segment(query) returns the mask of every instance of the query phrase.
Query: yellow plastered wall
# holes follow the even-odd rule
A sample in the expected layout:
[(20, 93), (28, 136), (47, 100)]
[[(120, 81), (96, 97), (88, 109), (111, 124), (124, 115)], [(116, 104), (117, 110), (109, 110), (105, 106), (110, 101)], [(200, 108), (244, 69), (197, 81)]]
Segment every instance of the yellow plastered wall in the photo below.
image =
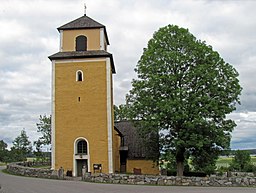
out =
[(119, 149), (121, 140), (116, 131), (112, 132), (114, 133), (113, 140), (113, 146), (114, 162), (114, 172), (120, 172), (120, 158)]
[(141, 173), (143, 174), (147, 174), (158, 175), (159, 173), (159, 169), (156, 163), (155, 163), (151, 160), (129, 160), (128, 158), (127, 163), (126, 169), (127, 173), (133, 173), (133, 169), (135, 168), (137, 169), (141, 169)]
[[(74, 141), (79, 137), (87, 138), (88, 142), (90, 159), (90, 170), (93, 171), (93, 164), (102, 164), (102, 172), (108, 173), (108, 149), (107, 126), (107, 116), (106, 69), (106, 61), (100, 61), (78, 62), (74, 61), (69, 63), (56, 63), (55, 66), (55, 169), (62, 167), (66, 170), (73, 170)], [(83, 82), (76, 82), (76, 73), (79, 69), (83, 72)], [(80, 102), (78, 98), (78, 97), (80, 97)]]
[(76, 41), (76, 37), (80, 35), (83, 35), (87, 37), (87, 50), (100, 50), (100, 29), (88, 29), (86, 30), (64, 30), (62, 36), (62, 50), (63, 52), (70, 51), (75, 51)]

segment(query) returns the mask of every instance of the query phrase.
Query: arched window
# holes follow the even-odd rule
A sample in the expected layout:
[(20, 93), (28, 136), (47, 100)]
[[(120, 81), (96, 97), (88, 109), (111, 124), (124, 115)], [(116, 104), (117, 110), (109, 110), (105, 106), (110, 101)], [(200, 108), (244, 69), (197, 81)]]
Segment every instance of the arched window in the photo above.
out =
[(83, 81), (83, 72), (80, 70), (79, 69), (76, 73), (76, 81)]
[(76, 51), (86, 51), (87, 49), (87, 37), (82, 35), (78, 36), (76, 38)]
[(77, 147), (77, 154), (87, 154), (87, 142), (84, 140), (80, 140), (79, 142), (78, 140)]

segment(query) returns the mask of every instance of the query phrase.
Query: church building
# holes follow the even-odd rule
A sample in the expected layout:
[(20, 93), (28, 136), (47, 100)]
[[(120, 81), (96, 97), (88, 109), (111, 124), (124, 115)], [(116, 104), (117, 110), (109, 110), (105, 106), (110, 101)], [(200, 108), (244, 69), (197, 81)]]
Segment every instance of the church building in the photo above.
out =
[[(100, 172), (104, 173), (129, 172), (126, 167), (129, 148), (122, 145), (122, 133), (114, 125), (113, 112), (113, 82), (112, 75), (116, 72), (112, 54), (107, 51), (109, 44), (109, 40), (105, 26), (92, 19), (85, 14), (85, 15), (58, 28), (60, 36), (60, 51), (48, 57), (52, 62), (52, 169), (56, 170), (62, 167), (66, 171), (71, 171), (73, 176), (81, 176), (82, 168), (85, 167), (89, 173)], [(146, 164), (142, 161), (133, 166), (131, 161), (129, 168), (143, 168)], [(152, 167), (152, 161), (149, 162), (152, 169), (147, 170), (147, 173), (158, 173), (157, 167)]]

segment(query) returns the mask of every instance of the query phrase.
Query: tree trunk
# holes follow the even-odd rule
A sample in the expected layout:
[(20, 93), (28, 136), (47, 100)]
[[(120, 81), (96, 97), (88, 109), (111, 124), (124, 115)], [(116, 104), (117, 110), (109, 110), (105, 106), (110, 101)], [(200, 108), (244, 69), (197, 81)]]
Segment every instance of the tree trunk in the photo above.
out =
[(182, 161), (178, 162), (177, 160), (177, 176), (183, 176), (184, 168), (184, 162), (180, 162)]
[(183, 176), (184, 168), (184, 161), (185, 159), (184, 155), (185, 151), (185, 148), (181, 147), (183, 148), (177, 148), (176, 155), (177, 172), (177, 176)]

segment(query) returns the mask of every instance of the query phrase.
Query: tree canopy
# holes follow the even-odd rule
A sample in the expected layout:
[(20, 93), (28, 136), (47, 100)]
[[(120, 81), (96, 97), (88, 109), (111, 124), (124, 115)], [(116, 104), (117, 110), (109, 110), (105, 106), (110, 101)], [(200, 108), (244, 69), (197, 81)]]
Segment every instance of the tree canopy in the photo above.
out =
[(158, 30), (149, 41), (135, 69), (139, 78), (132, 81), (132, 88), (129, 93), (128, 98), (128, 105), (130, 110), (131, 118), (136, 121), (137, 125), (140, 129), (142, 135), (146, 136), (152, 133), (158, 133), (160, 138), (160, 147), (159, 151), (171, 150), (176, 157), (177, 167), (177, 175), (183, 175), (185, 154), (194, 155), (194, 163), (203, 162), (204, 157), (200, 157), (201, 160), (196, 160), (201, 152), (208, 153), (208, 157), (222, 149), (228, 148), (230, 144), (231, 133), (236, 124), (225, 116), (236, 109), (236, 104), (240, 103), (239, 98), (242, 89), (239, 84), (238, 73), (233, 66), (223, 60), (218, 53), (203, 41), (198, 40), (186, 29), (173, 25), (169, 25)]
[(13, 154), (14, 159), (12, 160), (20, 161), (24, 161), (28, 155), (29, 154), (32, 152), (32, 146), (30, 140), (29, 142), (29, 138), (26, 133), (25, 129), (23, 129), (20, 134), (20, 135), (15, 138), (13, 142), (13, 147), (11, 147), (11, 150), (14, 155)]
[(246, 172), (251, 172), (256, 170), (256, 167), (252, 165), (251, 159), (250, 152), (245, 150), (237, 150), (235, 153), (234, 158), (232, 160), (232, 164), (231, 162), (230, 169), (232, 170)]
[(128, 117), (128, 110), (126, 105), (122, 104), (118, 106), (114, 105), (114, 121), (119, 121), (126, 120), (130, 119)]
[(47, 117), (45, 114), (44, 116), (40, 115), (39, 119), (39, 123), (36, 123), (37, 127), (37, 132), (41, 133), (42, 135), (38, 140), (33, 143), (35, 144), (37, 148), (40, 148), (41, 145), (50, 145), (51, 143), (51, 116)]
[(5, 158), (7, 150), (6, 147), (7, 149), (7, 143), (4, 142), (4, 140), (0, 140), (0, 162), (5, 162)]
[(2, 140), (0, 140), (0, 151), (5, 151), (7, 147), (7, 143), (6, 143)]

